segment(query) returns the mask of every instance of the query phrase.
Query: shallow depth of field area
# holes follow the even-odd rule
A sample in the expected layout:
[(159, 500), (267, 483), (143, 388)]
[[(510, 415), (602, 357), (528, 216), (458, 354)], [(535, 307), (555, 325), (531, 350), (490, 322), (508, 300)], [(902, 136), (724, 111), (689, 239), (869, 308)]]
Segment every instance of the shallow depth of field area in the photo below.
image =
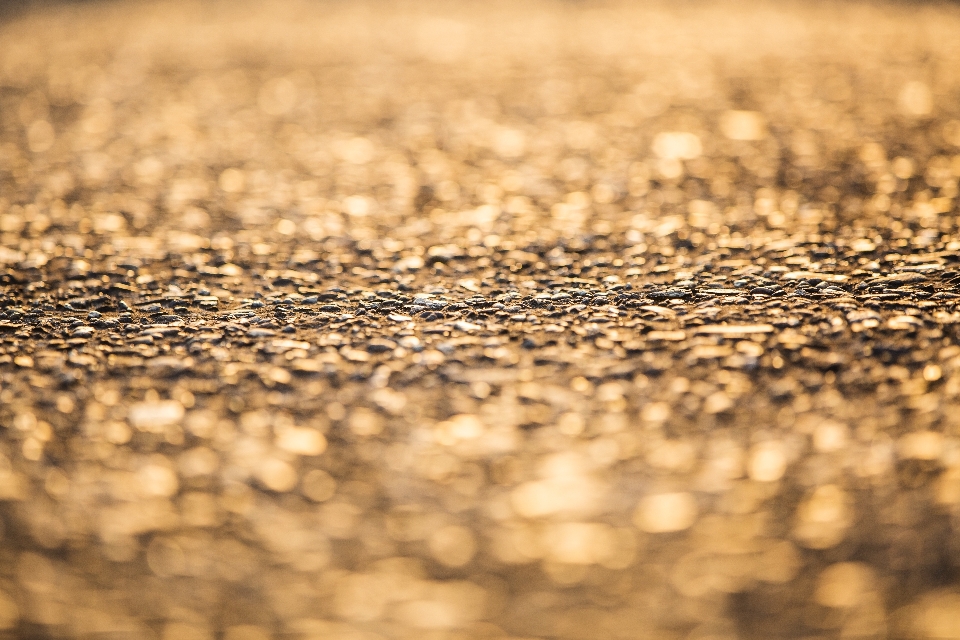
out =
[(960, 639), (960, 235), (957, 206), (960, 147), (960, 7), (948, 5), (752, 3), (283, 3), (92, 3), (42, 7), (10, 14), (0, 26), (0, 638), (203, 640), (575, 640)]

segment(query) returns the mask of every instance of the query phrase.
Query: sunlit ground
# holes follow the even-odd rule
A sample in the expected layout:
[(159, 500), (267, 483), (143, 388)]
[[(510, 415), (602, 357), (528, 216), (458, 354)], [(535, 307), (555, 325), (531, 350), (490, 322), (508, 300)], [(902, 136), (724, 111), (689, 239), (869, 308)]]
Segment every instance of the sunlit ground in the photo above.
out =
[(0, 27), (0, 638), (393, 640), (960, 638), (960, 242), (956, 207), (960, 158), (960, 8), (949, 6), (773, 4), (415, 3), (267, 3), (78, 4), (17, 14)]

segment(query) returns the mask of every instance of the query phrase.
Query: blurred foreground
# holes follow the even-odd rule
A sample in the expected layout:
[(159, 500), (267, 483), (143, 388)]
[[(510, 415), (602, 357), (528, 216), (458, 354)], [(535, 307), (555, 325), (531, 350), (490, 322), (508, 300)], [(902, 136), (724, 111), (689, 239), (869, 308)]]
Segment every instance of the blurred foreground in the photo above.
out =
[(388, 6), (338, 3), (190, 4), (71, 6), (21, 15), (0, 30), (0, 636), (14, 638), (439, 640), (562, 639), (960, 638), (960, 242), (956, 203), (960, 167), (960, 12), (955, 8), (716, 4), (680, 8), (550, 3)]

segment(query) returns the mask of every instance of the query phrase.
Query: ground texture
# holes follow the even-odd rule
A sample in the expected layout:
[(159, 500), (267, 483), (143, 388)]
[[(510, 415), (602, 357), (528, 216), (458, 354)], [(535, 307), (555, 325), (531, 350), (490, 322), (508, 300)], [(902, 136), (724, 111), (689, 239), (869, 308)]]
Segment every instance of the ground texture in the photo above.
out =
[(559, 3), (394, 5), (327, 3), (76, 5), (6, 17), (0, 37), (0, 636), (14, 638), (440, 640), (561, 639), (960, 638), (960, 239), (956, 207), (960, 167), (960, 16), (956, 7), (701, 4), (669, 7)]

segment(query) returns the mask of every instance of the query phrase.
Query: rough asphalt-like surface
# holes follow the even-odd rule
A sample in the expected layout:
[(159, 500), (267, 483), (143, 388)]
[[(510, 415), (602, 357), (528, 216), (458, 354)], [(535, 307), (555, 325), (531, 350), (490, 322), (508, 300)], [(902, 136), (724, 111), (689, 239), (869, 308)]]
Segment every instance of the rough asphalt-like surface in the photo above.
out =
[(0, 28), (0, 638), (437, 640), (560, 639), (960, 638), (960, 242), (956, 205), (960, 160), (960, 15), (956, 7), (650, 6), (576, 4), (413, 6), (271, 3), (259, 9), (235, 4), (85, 5), (20, 14)]

